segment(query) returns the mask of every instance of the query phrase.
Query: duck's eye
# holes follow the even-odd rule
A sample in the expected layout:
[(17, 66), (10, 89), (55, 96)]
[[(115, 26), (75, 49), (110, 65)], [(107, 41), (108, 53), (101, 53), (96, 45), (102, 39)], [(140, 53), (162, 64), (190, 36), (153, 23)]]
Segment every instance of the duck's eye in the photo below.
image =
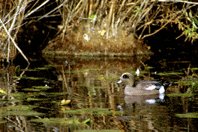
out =
[(123, 79), (124, 77), (125, 79), (130, 77), (127, 75), (123, 75)]

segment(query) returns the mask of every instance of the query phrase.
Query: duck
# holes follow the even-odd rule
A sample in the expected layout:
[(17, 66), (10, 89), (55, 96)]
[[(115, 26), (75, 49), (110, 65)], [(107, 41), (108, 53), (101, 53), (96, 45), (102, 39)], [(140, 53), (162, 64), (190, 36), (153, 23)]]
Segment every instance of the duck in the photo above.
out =
[(117, 84), (124, 83), (126, 84), (124, 91), (124, 94), (127, 95), (153, 95), (158, 94), (163, 95), (165, 93), (165, 89), (173, 83), (162, 83), (162, 79), (161, 81), (150, 81), (152, 80), (145, 81), (140, 81), (139, 83), (135, 84), (134, 77), (131, 73), (123, 73), (120, 78), (120, 79), (117, 83)]

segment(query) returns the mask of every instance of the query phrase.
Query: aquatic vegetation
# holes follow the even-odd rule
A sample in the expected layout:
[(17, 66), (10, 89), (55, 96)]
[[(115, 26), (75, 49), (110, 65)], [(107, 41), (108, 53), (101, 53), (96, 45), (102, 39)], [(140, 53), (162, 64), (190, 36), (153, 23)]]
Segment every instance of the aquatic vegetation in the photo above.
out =
[(84, 129), (86, 130), (76, 130), (73, 132), (124, 132), (121, 130), (114, 130), (110, 129), (98, 130), (88, 130)]
[(56, 92), (52, 93), (48, 93), (48, 97), (54, 97), (58, 96), (65, 95), (69, 94), (69, 92)]
[(100, 77), (99, 75), (97, 79), (103, 81), (112, 82), (117, 80), (117, 77), (111, 76), (100, 75)]
[(53, 87), (45, 86), (33, 86), (33, 88), (44, 90), (51, 89)]
[(38, 67), (34, 69), (32, 70), (47, 70), (51, 67)]
[(40, 115), (44, 115), (41, 113), (39, 113), (35, 111), (33, 111), (33, 107), (34, 108), (37, 106), (25, 105), (19, 105), (15, 106), (8, 106), (3, 108), (5, 109), (1, 109), (0, 113), (4, 115), (5, 116), (11, 115), (15, 116), (16, 115), (31, 116), (38, 115), (36, 116)]
[(31, 88), (23, 88), (24, 92), (25, 91), (37, 92), (41, 92), (40, 91), (39, 89)]
[(81, 122), (80, 122), (78, 117), (74, 116), (75, 117), (67, 118), (51, 118), (35, 119), (30, 120), (33, 122), (41, 122), (51, 124), (63, 126), (67, 125), (67, 126), (71, 125), (72, 126), (88, 126), (87, 123), (90, 122), (92, 124), (93, 121), (90, 119), (85, 120)]
[(163, 73), (159, 73), (157, 74), (161, 76), (166, 75), (170, 75), (168, 76), (173, 75), (182, 75), (184, 73), (180, 72), (165, 72)]
[(17, 92), (19, 93), (11, 93), (11, 96), (17, 98), (24, 99), (22, 98), (27, 98), (29, 95), (25, 93), (21, 93)]
[(0, 99), (1, 102), (4, 103), (14, 103), (12, 102), (16, 103), (20, 103), (21, 101), (21, 99)]
[(167, 94), (167, 96), (174, 97), (191, 97), (195, 95), (196, 94), (190, 93), (170, 93), (172, 94)]
[(23, 77), (13, 76), (14, 79), (23, 79), (36, 80), (42, 80), (46, 78), (42, 77)]
[[(13, 90), (7, 94), (0, 94), (3, 99), (1, 99), (1, 113), (0, 118), (5, 119), (9, 124), (9, 120), (13, 119), (17, 121), (18, 117), (23, 117), (23, 124), (34, 125), (38, 128), (43, 128), (50, 131), (55, 128), (59, 128), (55, 131), (69, 131), (67, 130), (76, 131), (107, 131), (118, 132), (121, 130), (126, 129), (126, 131), (130, 131), (133, 129), (138, 131), (143, 129), (142, 123), (147, 124), (151, 123), (156, 129), (159, 125), (160, 130), (165, 130), (172, 129), (172, 125), (168, 122), (178, 123), (177, 119), (188, 118), (186, 115), (179, 115), (180, 113), (185, 112), (189, 113), (197, 110), (196, 101), (196, 90), (198, 86), (197, 77), (190, 74), (188, 77), (182, 77), (186, 74), (180, 75), (181, 71), (168, 72), (168, 74), (165, 72), (155, 74), (154, 68), (151, 68), (140, 70), (140, 77), (135, 77), (136, 81), (147, 80), (155, 80), (156, 78), (152, 74), (157, 75), (157, 79), (163, 79), (168, 82), (170, 80), (176, 82), (168, 88), (167, 93), (169, 93), (163, 103), (149, 105), (145, 105), (126, 103), (123, 89), (116, 84), (120, 75), (119, 72), (126, 71), (135, 74), (134, 67), (131, 67), (131, 61), (122, 67), (116, 65), (116, 69), (111, 65), (115, 63), (109, 64), (107, 69), (105, 64), (103, 68), (100, 63), (98, 67), (89, 62), (91, 66), (83, 65), (83, 63), (75, 64), (69, 68), (64, 66), (64, 62), (58, 61), (60, 67), (52, 68), (46, 72), (48, 73), (43, 75), (43, 68), (39, 68), (35, 70), (28, 69), (24, 75), (37, 78), (39, 74), (39, 78), (43, 76), (44, 79), (31, 79), (25, 78), (19, 80), (16, 87), (12, 86)], [(56, 76), (62, 76), (61, 80), (57, 79)], [(51, 79), (51, 75), (55, 75), (55, 79)], [(191, 118), (197, 118), (195, 113)], [(70, 70), (75, 72), (65, 73)], [(22, 104), (29, 106), (25, 108)], [(52, 73), (47, 76), (50, 71), (52, 71)], [(86, 68), (88, 67), (97, 67), (95, 68)], [(128, 124), (130, 124), (130, 128), (128, 128)], [(183, 126), (179, 127), (183, 130)], [(193, 124), (193, 121), (188, 121)], [(145, 130), (151, 130), (146, 128)]]
[(194, 71), (198, 70), (198, 67), (192, 67), (190, 68), (193, 72)]
[(198, 113), (187, 113), (183, 114), (176, 114), (177, 117), (184, 118), (198, 118)]
[(35, 101), (33, 102), (40, 101), (47, 101), (49, 99), (37, 98), (30, 98), (30, 97), (25, 100), (27, 101)]
[(149, 70), (155, 68), (150, 66), (145, 66), (145, 70)]
[(91, 71), (98, 71), (99, 69), (90, 68), (88, 69), (78, 70), (70, 71), (66, 71), (66, 73), (78, 73), (82, 72), (83, 73)]
[(72, 110), (60, 111), (60, 112), (64, 113), (79, 114), (92, 114), (97, 115), (104, 114), (106, 115), (119, 114), (117, 115), (122, 114), (124, 113), (120, 111), (112, 111), (108, 109), (102, 108), (83, 108), (81, 109)]

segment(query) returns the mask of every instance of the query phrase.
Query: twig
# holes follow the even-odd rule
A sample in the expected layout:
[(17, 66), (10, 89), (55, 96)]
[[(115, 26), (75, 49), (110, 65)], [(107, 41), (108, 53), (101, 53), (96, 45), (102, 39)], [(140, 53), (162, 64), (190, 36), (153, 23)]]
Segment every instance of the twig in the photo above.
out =
[(20, 128), (22, 127), (18, 125), (18, 124), (7, 117), (3, 117), (6, 119), (11, 122), (15, 125), (17, 125), (15, 126), (19, 128), (21, 132), (24, 132), (22, 128)]
[(7, 34), (10, 38), (16, 48), (21, 54), (27, 62), (29, 65), (30, 63), (28, 59), (17, 45), (12, 37), (6, 28), (4, 24), (0, 18), (0, 22), (2, 23), (3, 27)]
[(64, 2), (57, 7), (46, 14), (37, 20), (40, 20), (48, 15), (56, 10), (62, 6), (67, 2), (69, 1), (67, 0), (64, 1)]
[[(181, 0), (158, 0), (158, 2), (178, 2), (182, 3), (193, 4), (198, 5), (198, 3), (194, 2), (185, 1)], [(157, 0), (152, 0), (152, 2), (156, 1)]]
[(37, 10), (41, 8), (43, 6), (48, 2), (50, 1), (48, 0), (47, 0), (44, 2), (39, 6), (35, 9), (31, 11), (31, 12), (26, 15), (25, 14), (25, 18), (26, 18), (32, 14)]

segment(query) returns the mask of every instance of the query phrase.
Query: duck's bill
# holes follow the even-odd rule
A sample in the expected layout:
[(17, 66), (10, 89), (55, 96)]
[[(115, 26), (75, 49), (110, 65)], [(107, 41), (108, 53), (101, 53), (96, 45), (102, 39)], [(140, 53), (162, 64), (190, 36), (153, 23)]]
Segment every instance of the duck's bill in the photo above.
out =
[(122, 83), (122, 81), (120, 80), (116, 83)]

